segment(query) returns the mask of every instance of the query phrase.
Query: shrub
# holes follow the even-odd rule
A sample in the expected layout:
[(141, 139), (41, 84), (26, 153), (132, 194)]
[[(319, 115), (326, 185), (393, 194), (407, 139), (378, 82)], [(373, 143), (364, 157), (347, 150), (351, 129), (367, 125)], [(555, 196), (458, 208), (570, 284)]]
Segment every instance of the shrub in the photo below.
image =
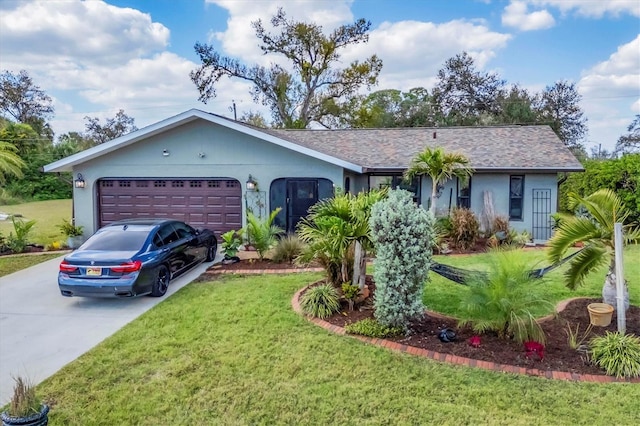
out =
[(343, 283), (341, 288), (343, 296), (348, 300), (349, 306), (349, 310), (353, 312), (355, 301), (358, 297), (360, 293), (360, 289), (358, 285), (353, 285), (350, 283)]
[(374, 301), (375, 315), (378, 321), (384, 325), (406, 329), (411, 320), (424, 314), (424, 307), (422, 303), (422, 294), (430, 266), (432, 253), (431, 244), (434, 234), (434, 215), (414, 204), (411, 192), (400, 190), (394, 190), (389, 192), (388, 198), (377, 203), (372, 208), (370, 222), (371, 234), (377, 253), (374, 275), (376, 286)]
[(236, 256), (240, 247), (242, 244), (242, 236), (245, 230), (241, 229), (239, 230), (231, 230), (226, 232), (221, 235), (222, 242), (221, 246), (226, 259), (229, 259)]
[(634, 378), (640, 376), (640, 340), (638, 337), (628, 334), (606, 332), (606, 335), (593, 338), (590, 342), (591, 354), (591, 358), (594, 363), (605, 370), (607, 375), (613, 375), (619, 378), (622, 377)]
[(532, 293), (531, 287), (542, 280), (531, 277), (529, 272), (532, 268), (523, 259), (522, 252), (515, 250), (498, 250), (491, 251), (490, 266), (486, 276), (478, 275), (472, 276), (469, 283), (470, 291), (466, 294), (461, 302), (461, 317), (459, 321), (460, 327), (470, 323), (474, 331), (478, 333), (483, 333), (487, 331), (495, 331), (502, 338), (512, 338), (521, 343), (527, 341), (545, 342), (545, 336), (543, 330), (535, 320), (534, 311), (553, 308), (552, 303), (545, 299)]
[[(327, 271), (327, 277), (334, 285), (339, 286), (342, 282), (351, 281), (356, 263), (363, 266), (366, 253), (371, 250), (372, 244), (370, 239), (369, 222), (371, 207), (379, 200), (386, 196), (386, 191), (372, 190), (368, 192), (362, 192), (357, 195), (346, 194), (338, 190), (333, 198), (320, 201), (309, 209), (309, 215), (300, 222), (297, 227), (297, 232), (301, 239), (308, 245), (301, 257), (303, 261), (317, 260)], [(365, 271), (362, 267), (359, 277), (355, 277), (359, 284), (364, 285)], [(357, 260), (355, 247), (358, 243), (361, 247), (360, 256)]]
[(384, 325), (372, 318), (368, 318), (345, 326), (345, 331), (350, 334), (356, 334), (374, 338), (383, 338), (397, 336), (403, 334), (403, 329), (399, 327), (391, 327)]
[(36, 224), (35, 220), (28, 221), (26, 222), (21, 219), (17, 218), (13, 215), (12, 220), (15, 234), (10, 232), (6, 243), (8, 247), (12, 252), (16, 253), (20, 253), (24, 251), (28, 243), (28, 238), (32, 228)]
[(470, 209), (462, 208), (454, 208), (451, 213), (451, 221), (452, 227), (451, 236), (456, 247), (465, 250), (475, 245), (476, 241), (479, 236), (479, 223), (474, 213)]
[(283, 229), (273, 224), (274, 219), (281, 209), (280, 207), (273, 210), (267, 219), (263, 220), (258, 219), (252, 212), (247, 212), (247, 222), (246, 231), (250, 242), (256, 250), (261, 261), (263, 260), (267, 251), (273, 247), (277, 240), (277, 236), (283, 232)]
[(503, 234), (508, 235), (509, 231), (509, 219), (505, 216), (496, 216), (493, 220), (491, 232), (493, 234), (500, 232), (505, 233)]
[(83, 236), (83, 226), (77, 226), (73, 224), (71, 220), (63, 220), (63, 222), (57, 226), (61, 231), (63, 235), (70, 237)]
[(274, 249), (272, 260), (277, 263), (292, 262), (302, 254), (306, 244), (295, 234), (289, 234), (279, 240)]
[(324, 284), (309, 288), (303, 294), (300, 301), (301, 308), (304, 314), (323, 319), (329, 317), (340, 309), (339, 295), (336, 289), (331, 284)]

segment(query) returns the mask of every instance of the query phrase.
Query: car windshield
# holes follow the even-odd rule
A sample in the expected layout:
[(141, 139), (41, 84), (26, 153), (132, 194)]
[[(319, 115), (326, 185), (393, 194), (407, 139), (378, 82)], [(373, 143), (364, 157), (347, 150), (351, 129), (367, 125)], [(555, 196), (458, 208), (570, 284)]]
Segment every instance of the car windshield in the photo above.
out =
[(150, 232), (146, 231), (126, 230), (117, 229), (119, 230), (109, 230), (95, 234), (84, 243), (80, 249), (84, 250), (126, 251), (137, 251), (141, 249)]

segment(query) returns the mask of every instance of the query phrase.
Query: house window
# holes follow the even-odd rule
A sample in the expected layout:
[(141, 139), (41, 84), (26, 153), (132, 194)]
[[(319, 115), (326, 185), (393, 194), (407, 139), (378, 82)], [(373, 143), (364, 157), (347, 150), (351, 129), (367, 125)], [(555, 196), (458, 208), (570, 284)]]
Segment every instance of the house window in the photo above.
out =
[(398, 174), (399, 175), (369, 175), (369, 189), (380, 189), (387, 188), (394, 189), (399, 188), (413, 193), (413, 201), (420, 205), (420, 185), (419, 187), (420, 178), (418, 177), (414, 178), (412, 182), (409, 183), (404, 180), (402, 175)]
[(344, 190), (345, 193), (350, 193), (350, 177), (346, 177), (345, 179)]
[(471, 178), (467, 178), (464, 182), (458, 179), (458, 184), (457, 207), (469, 209), (471, 208), (470, 198), (471, 194)]
[(523, 204), (524, 182), (524, 176), (510, 176), (510, 185), (509, 208), (509, 220), (523, 220)]

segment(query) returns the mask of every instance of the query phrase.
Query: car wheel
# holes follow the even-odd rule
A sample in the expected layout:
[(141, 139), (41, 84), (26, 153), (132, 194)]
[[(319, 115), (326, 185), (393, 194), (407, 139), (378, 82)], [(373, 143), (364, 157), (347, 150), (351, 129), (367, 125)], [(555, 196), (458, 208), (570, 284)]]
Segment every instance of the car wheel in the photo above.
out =
[(210, 262), (214, 260), (217, 253), (217, 240), (214, 238), (210, 241), (210, 245), (208, 245), (207, 249), (206, 262)]
[(156, 297), (160, 297), (166, 294), (169, 284), (170, 278), (169, 269), (164, 265), (160, 265), (157, 270), (154, 283), (152, 289), (151, 296)]

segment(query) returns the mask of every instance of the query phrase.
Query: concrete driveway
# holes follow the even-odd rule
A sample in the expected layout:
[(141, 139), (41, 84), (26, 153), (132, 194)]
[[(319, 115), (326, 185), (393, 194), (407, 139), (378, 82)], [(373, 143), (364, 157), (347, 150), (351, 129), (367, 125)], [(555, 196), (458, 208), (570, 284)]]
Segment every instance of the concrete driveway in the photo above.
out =
[[(21, 375), (36, 384), (52, 375), (65, 365), (89, 350), (146, 311), (169, 297), (178, 290), (201, 275), (212, 263), (203, 263), (184, 275), (171, 282), (167, 293), (163, 298), (143, 297), (132, 299), (97, 299), (76, 297), (68, 298), (61, 296), (57, 284), (57, 272), (61, 257), (0, 278), (0, 405), (7, 403), (13, 390), (14, 376)], [(219, 253), (216, 262), (223, 258)]]

